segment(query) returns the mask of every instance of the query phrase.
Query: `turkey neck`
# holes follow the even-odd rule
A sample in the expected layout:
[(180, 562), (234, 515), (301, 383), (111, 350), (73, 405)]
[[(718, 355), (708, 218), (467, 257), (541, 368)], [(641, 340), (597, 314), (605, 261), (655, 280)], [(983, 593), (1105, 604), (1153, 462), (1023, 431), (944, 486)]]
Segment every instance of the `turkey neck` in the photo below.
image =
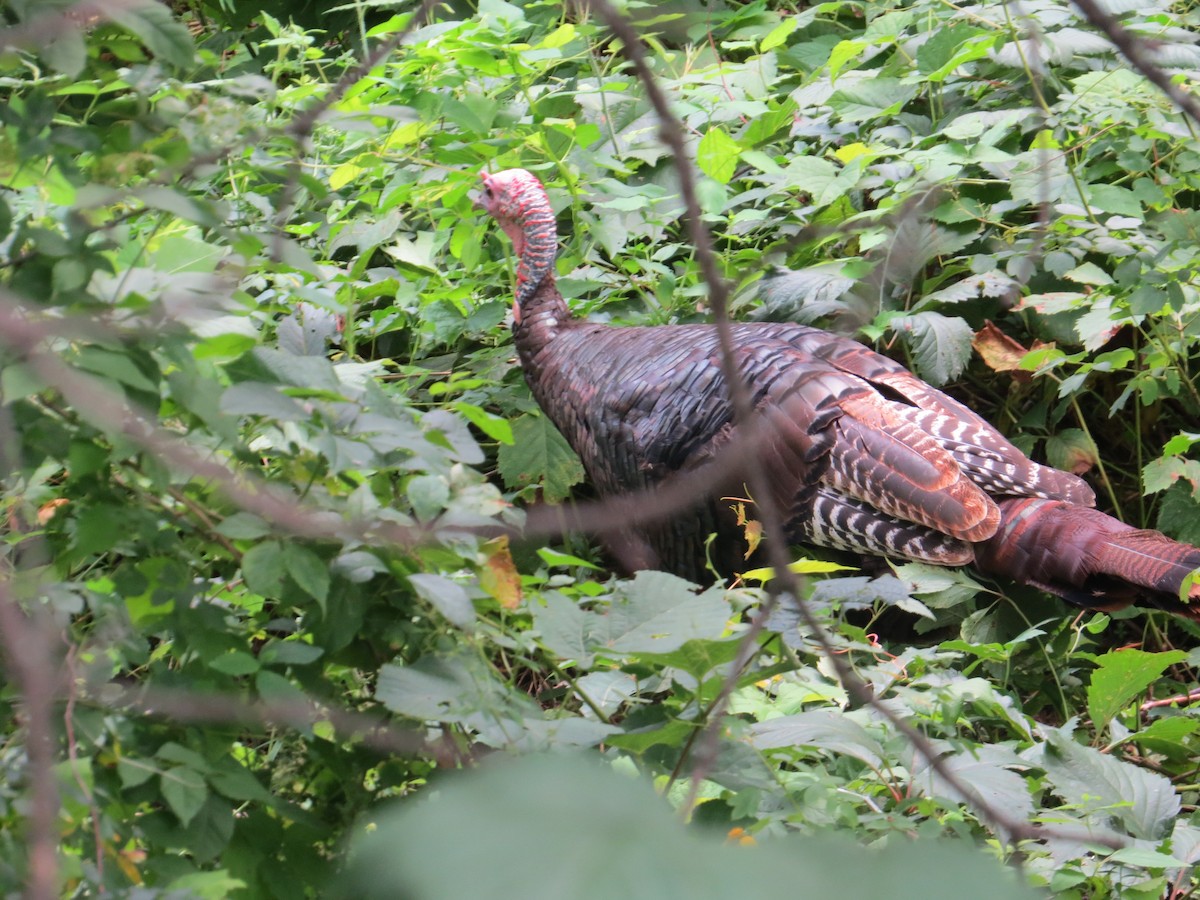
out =
[(515, 223), (515, 234), (510, 232), (519, 253), (514, 303), (514, 337), (522, 363), (529, 372), (540, 354), (562, 329), (576, 322), (557, 287), (554, 272), (554, 260), (557, 249), (557, 234), (554, 217), (540, 184), (535, 183), (539, 189), (521, 203), (521, 214)]
[(556, 285), (554, 275), (547, 273), (524, 300), (515, 305), (513, 329), (514, 339), (523, 365), (534, 363), (540, 354), (563, 329), (579, 323), (573, 317)]

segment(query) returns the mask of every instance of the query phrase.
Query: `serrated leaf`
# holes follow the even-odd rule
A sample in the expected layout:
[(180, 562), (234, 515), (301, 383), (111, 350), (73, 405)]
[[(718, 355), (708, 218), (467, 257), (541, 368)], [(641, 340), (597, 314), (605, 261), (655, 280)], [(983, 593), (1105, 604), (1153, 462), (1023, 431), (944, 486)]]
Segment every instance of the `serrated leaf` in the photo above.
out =
[(917, 86), (903, 83), (900, 79), (878, 76), (838, 89), (829, 99), (829, 104), (843, 121), (849, 122), (883, 118), (894, 115), (916, 94)]
[(1147, 494), (1166, 490), (1181, 480), (1193, 492), (1200, 490), (1200, 460), (1186, 459), (1178, 457), (1163, 457), (1151, 461), (1145, 466), (1142, 473), (1144, 488)]
[[(1011, 767), (1027, 768), (1027, 764), (1010, 749), (995, 745), (973, 746), (969, 751), (946, 754), (940, 757), (941, 763), (964, 784), (970, 787), (976, 796), (995, 809), (1002, 809), (1018, 820), (1027, 820), (1034, 811), (1034, 800), (1025, 777), (1020, 773), (1012, 771)], [(913, 785), (920, 793), (930, 797), (945, 797), (960, 803), (968, 803), (967, 799), (937, 772), (920, 756), (915, 755), (911, 765)]]
[(1106, 727), (1110, 720), (1139, 693), (1160, 677), (1167, 668), (1183, 660), (1187, 655), (1182, 651), (1151, 653), (1133, 649), (1127, 649), (1107, 653), (1097, 658), (1097, 669), (1093, 671), (1088, 689), (1088, 710), (1094, 726), (1098, 731)]
[(579, 607), (577, 603), (557, 592), (551, 591), (542, 595), (541, 603), (531, 603), (534, 625), (540, 636), (541, 643), (561, 660), (573, 660), (583, 669), (590, 668), (594, 659), (589, 644), (590, 625), (593, 616)]
[(1113, 277), (1092, 262), (1086, 262), (1063, 274), (1064, 279), (1079, 283), (1097, 286), (1103, 286), (1113, 284)]
[(1015, 202), (1036, 206), (1058, 202), (1070, 196), (1073, 184), (1062, 153), (1047, 149), (1041, 150), (1033, 149), (1015, 156), (1012, 161), (996, 168), (1007, 174), (1011, 194)]
[(387, 664), (380, 668), (375, 689), (376, 699), (393, 712), (423, 721), (472, 722), (477, 713), (492, 719), (504, 718), (514, 705), (532, 711), (533, 706), (528, 697), (509, 691), (477, 656), (465, 652), (453, 654), (424, 656), (411, 665)]
[(568, 496), (572, 485), (582, 482), (584, 475), (582, 463), (558, 430), (544, 415), (527, 414), (515, 420), (512, 427), (513, 444), (499, 447), (497, 458), (498, 469), (507, 487), (516, 488), (532, 484), (541, 484), (545, 499), (550, 503), (560, 502)]
[(761, 41), (759, 49), (760, 53), (765, 53), (785, 43), (787, 39), (799, 25), (799, 17), (788, 16), (771, 30)]
[(492, 439), (502, 444), (512, 445), (514, 441), (512, 426), (507, 419), (488, 412), (480, 407), (463, 401), (457, 401), (453, 408)]
[(1087, 187), (1089, 204), (1096, 209), (1110, 213), (1140, 218), (1145, 212), (1134, 191), (1117, 185), (1109, 184), (1092, 184)]
[(301, 545), (290, 543), (283, 546), (282, 562), (288, 575), (297, 586), (315, 600), (324, 612), (330, 584), (330, 576), (327, 564), (313, 551)]
[(448, 480), (443, 475), (425, 474), (411, 478), (405, 488), (405, 494), (417, 519), (423, 522), (428, 522), (443, 512), (450, 500), (450, 488)]
[(300, 356), (311, 356), (324, 357), (328, 343), (337, 339), (341, 329), (339, 317), (331, 311), (307, 302), (301, 302), (296, 305), (291, 313), (278, 323), (277, 330), (279, 348), (285, 352)]
[(203, 777), (193, 769), (183, 766), (176, 766), (161, 773), (160, 782), (163, 797), (168, 806), (184, 826), (188, 825), (201, 808), (208, 797), (208, 790)]
[(460, 628), (467, 628), (474, 623), (476, 615), (474, 606), (463, 587), (455, 582), (440, 575), (429, 573), (418, 573), (407, 577), (419, 596), (427, 602), (450, 622)]
[(277, 541), (267, 541), (253, 547), (242, 556), (242, 573), (247, 585), (252, 591), (265, 597), (280, 598), (286, 571), (286, 566), (283, 545)]
[(722, 184), (727, 184), (732, 178), (735, 172), (741, 148), (739, 144), (719, 127), (713, 125), (705, 133), (698, 146), (696, 161), (701, 171)]
[(873, 768), (878, 768), (886, 755), (882, 745), (860, 725), (840, 711), (824, 709), (816, 709), (797, 714), (785, 716), (754, 724), (750, 729), (753, 745), (761, 749), (807, 746), (850, 756), (866, 763)]
[(983, 297), (994, 298), (1015, 294), (1019, 286), (1015, 280), (1006, 274), (997, 270), (992, 270), (964, 278), (927, 296), (924, 300), (934, 300), (940, 303), (958, 303)]
[(1177, 540), (1195, 545), (1200, 545), (1200, 505), (1190, 485), (1177, 484), (1164, 493), (1155, 524), (1157, 528)]
[(936, 312), (927, 311), (891, 319), (890, 327), (907, 342), (912, 352), (917, 373), (926, 380), (935, 385), (940, 385), (957, 377), (963, 372), (970, 357), (973, 332), (965, 320), (958, 317), (948, 317)]
[(1134, 837), (1151, 840), (1162, 838), (1180, 809), (1180, 801), (1170, 781), (1163, 776), (1077, 743), (1065, 729), (1050, 729), (1044, 726), (1049, 739), (1021, 755), (1043, 769), (1056, 794), (1089, 816), (1104, 822), (1120, 822)]
[(236, 416), (250, 415), (259, 416), (281, 422), (300, 421), (308, 418), (309, 414), (298, 401), (283, 394), (279, 386), (255, 382), (245, 382), (228, 387), (221, 395), (219, 406), (221, 412)]
[(843, 298), (857, 281), (846, 273), (844, 260), (831, 264), (824, 264), (798, 270), (775, 267), (761, 283), (758, 291), (764, 306), (753, 314), (755, 319), (767, 318), (808, 323), (825, 316), (845, 311), (848, 307)]
[(698, 595), (693, 585), (673, 575), (655, 571), (641, 571), (632, 580), (619, 585), (606, 614), (597, 624), (595, 636), (600, 645), (615, 654), (633, 654), (641, 652), (664, 653), (677, 649), (690, 639), (718, 639), (726, 629), (732, 611), (723, 586), (717, 585)]
[(107, 4), (104, 8), (104, 14), (137, 36), (155, 56), (181, 68), (189, 68), (195, 60), (195, 49), (189, 30), (166, 7), (152, 0)]

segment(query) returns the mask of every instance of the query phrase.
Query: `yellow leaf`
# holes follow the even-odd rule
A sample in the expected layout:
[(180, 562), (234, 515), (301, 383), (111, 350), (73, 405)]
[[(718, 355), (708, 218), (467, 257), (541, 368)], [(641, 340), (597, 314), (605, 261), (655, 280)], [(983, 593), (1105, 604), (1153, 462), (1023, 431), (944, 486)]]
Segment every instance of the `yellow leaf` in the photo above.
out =
[(58, 509), (69, 502), (67, 498), (55, 498), (42, 505), (38, 510), (36, 519), (39, 525), (46, 525), (55, 515)]
[[(840, 571), (856, 571), (855, 567), (846, 566), (830, 562), (800, 558), (789, 565), (789, 570), (796, 574), (825, 574)], [(740, 578), (745, 581), (757, 581), (763, 583), (771, 580), (776, 576), (773, 567), (760, 567), (740, 574)]]
[(488, 555), (484, 565), (479, 574), (480, 587), (499, 602), (502, 608), (510, 610), (518, 608), (522, 599), (522, 591), (520, 577), (513, 562), (509, 548), (508, 536), (501, 536), (485, 543), (483, 549)]
[(561, 25), (543, 39), (543, 40), (538, 46), (539, 49), (558, 48), (570, 42), (575, 36), (576, 30), (574, 24), (566, 23)]
[(332, 189), (337, 190), (356, 179), (364, 170), (362, 167), (354, 163), (346, 163), (337, 167), (331, 174), (329, 178), (329, 184)]
[(844, 164), (846, 164), (861, 156), (869, 154), (871, 152), (869, 147), (860, 141), (838, 148), (834, 153), (837, 159)]
[(762, 540), (763, 534), (763, 528), (761, 522), (747, 517), (744, 502), (738, 502), (731, 508), (735, 510), (737, 524), (744, 529), (744, 536), (748, 546), (743, 559), (748, 559), (756, 551)]

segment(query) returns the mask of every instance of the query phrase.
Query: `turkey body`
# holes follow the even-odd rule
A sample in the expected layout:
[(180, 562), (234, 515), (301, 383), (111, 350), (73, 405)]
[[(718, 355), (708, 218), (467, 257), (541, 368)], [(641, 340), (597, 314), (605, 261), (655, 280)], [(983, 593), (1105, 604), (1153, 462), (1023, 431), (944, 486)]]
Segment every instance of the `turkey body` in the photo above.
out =
[[(614, 327), (573, 318), (554, 282), (553, 261), (558, 237), (545, 190), (532, 174), (520, 169), (483, 176), (484, 192), (480, 202), (512, 238), (519, 259), (514, 309), (514, 337), (525, 376), (538, 403), (577, 452), (598, 492), (610, 496), (652, 487), (677, 474), (711, 469), (715, 478), (697, 505), (636, 533), (651, 553), (648, 563), (702, 581), (710, 563), (726, 575), (745, 565), (743, 532), (722, 492), (742, 493), (742, 465), (728, 456), (750, 453), (766, 473), (791, 541), (892, 558), (977, 567), (1046, 589), (1082, 606), (1105, 608), (1140, 602), (1196, 617), (1177, 595), (1189, 572), (1200, 567), (1200, 552), (1153, 531), (1136, 530), (1092, 508), (1094, 493), (1081, 478), (1031, 461), (981, 417), (891, 360), (854, 341), (814, 328), (787, 323), (731, 324), (735, 371), (749, 390), (754, 422), (736, 422), (714, 325)], [(716, 534), (711, 553), (704, 546)]]

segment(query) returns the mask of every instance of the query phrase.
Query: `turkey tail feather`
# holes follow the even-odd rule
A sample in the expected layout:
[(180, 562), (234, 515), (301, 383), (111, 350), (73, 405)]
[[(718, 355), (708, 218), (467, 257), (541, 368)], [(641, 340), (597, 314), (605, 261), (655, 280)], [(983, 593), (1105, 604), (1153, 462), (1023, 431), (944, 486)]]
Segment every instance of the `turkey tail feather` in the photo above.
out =
[(981, 569), (1040, 587), (1083, 607), (1102, 609), (1115, 608), (1132, 602), (1159, 608), (1200, 622), (1200, 584), (1190, 584), (1184, 602), (1178, 596), (1189, 575), (1200, 567), (1200, 549), (1174, 541), (1157, 531), (1136, 529), (1100, 511), (1064, 502), (1034, 498), (1001, 500), (1001, 525), (994, 537), (976, 545), (976, 561)]

